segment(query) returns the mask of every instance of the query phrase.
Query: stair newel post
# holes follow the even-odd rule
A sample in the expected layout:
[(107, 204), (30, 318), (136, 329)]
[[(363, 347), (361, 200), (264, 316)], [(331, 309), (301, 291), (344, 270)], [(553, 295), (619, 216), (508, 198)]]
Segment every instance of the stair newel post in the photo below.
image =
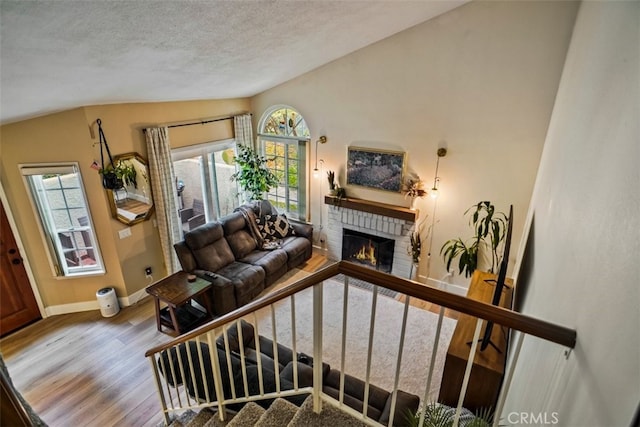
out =
[(323, 319), (323, 281), (313, 286), (313, 374), (313, 412), (320, 413), (322, 406), (321, 396), (322, 388), (322, 341)]
[(218, 402), (218, 412), (221, 421), (224, 421), (225, 410), (222, 402), (227, 398), (224, 395), (222, 384), (222, 378), (220, 370), (220, 363), (215, 340), (215, 336), (217, 332), (217, 328), (208, 332), (207, 337), (210, 355), (210, 359), (213, 363), (213, 374), (214, 386), (216, 394), (216, 399)]

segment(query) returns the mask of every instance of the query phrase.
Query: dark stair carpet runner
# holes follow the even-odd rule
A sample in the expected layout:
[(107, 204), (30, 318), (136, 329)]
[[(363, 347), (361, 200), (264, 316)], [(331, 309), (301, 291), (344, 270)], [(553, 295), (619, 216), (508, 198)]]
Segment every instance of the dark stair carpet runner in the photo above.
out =
[(224, 422), (220, 420), (217, 412), (209, 409), (204, 409), (197, 413), (189, 410), (178, 417), (171, 423), (169, 427), (310, 427), (363, 427), (367, 425), (337, 408), (327, 403), (323, 403), (323, 410), (318, 414), (313, 413), (313, 399), (310, 395), (299, 408), (285, 399), (276, 399), (269, 408), (265, 409), (253, 402), (249, 402), (235, 415), (229, 414)]

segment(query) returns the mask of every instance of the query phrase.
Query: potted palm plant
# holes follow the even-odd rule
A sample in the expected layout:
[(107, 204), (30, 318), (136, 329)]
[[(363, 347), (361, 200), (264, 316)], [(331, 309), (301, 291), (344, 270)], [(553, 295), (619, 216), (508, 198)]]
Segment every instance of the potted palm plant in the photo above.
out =
[(279, 183), (278, 177), (267, 167), (267, 159), (256, 152), (253, 148), (241, 144), (238, 148), (238, 153), (235, 159), (237, 170), (231, 177), (231, 179), (237, 181), (241, 188), (247, 201), (263, 199), (264, 194)]

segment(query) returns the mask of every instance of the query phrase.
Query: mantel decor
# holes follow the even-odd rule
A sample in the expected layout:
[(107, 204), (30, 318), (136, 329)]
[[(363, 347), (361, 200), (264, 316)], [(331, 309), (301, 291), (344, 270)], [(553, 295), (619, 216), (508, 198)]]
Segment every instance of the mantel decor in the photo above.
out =
[(361, 186), (381, 190), (393, 192), (400, 192), (402, 188), (405, 165), (406, 153), (397, 151), (391, 151), (358, 147), (348, 147), (347, 172), (347, 184)]

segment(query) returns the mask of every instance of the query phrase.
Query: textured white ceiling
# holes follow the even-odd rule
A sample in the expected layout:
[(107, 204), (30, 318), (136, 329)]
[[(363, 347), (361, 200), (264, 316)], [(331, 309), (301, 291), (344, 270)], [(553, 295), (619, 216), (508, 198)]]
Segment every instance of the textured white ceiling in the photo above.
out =
[(94, 0), (22, 1), (0, 0), (0, 123), (7, 123), (53, 112), (81, 106), (113, 103), (233, 98), (252, 96), (363, 47), (457, 7), (469, 0), (374, 1), (268, 0), (260, 1), (147, 1), (143, 0), (113, 1)]

